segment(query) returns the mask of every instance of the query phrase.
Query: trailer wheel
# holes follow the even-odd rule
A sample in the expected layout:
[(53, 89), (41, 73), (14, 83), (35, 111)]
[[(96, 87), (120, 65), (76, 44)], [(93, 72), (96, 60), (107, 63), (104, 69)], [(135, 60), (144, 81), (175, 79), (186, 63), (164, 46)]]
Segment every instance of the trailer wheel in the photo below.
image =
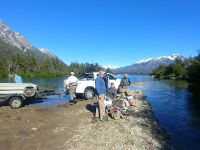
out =
[(26, 97), (33, 97), (36, 93), (35, 89), (33, 88), (35, 87), (27, 87), (23, 90), (25, 91), (23, 92)]
[(21, 107), (22, 105), (22, 98), (18, 97), (13, 97), (9, 100), (9, 104), (11, 108), (16, 109)]

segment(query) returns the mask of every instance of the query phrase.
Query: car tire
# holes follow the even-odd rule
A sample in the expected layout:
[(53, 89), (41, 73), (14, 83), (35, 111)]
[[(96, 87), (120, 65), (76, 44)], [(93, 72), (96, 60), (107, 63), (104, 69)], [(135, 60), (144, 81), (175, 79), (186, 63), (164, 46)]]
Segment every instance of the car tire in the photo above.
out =
[(16, 109), (21, 107), (22, 105), (22, 101), (23, 103), (22, 98), (18, 97), (12, 97), (11, 99), (10, 97), (9, 104), (12, 109)]
[(85, 88), (84, 94), (84, 98), (87, 100), (92, 99), (94, 96), (94, 90), (90, 88), (86, 89)]
[(32, 87), (26, 87), (23, 92), (26, 97), (31, 97), (35, 96), (36, 92), (36, 90)]

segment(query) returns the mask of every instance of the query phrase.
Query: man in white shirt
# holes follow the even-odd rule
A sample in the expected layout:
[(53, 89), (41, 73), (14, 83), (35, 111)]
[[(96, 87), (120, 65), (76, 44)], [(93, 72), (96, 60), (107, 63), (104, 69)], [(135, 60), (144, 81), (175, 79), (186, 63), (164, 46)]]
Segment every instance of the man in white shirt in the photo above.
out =
[(70, 101), (74, 102), (76, 96), (75, 95), (76, 90), (78, 83), (78, 81), (77, 76), (76, 78), (74, 72), (71, 72), (70, 75), (71, 76), (67, 79), (66, 84), (68, 88), (69, 86), (69, 89)]

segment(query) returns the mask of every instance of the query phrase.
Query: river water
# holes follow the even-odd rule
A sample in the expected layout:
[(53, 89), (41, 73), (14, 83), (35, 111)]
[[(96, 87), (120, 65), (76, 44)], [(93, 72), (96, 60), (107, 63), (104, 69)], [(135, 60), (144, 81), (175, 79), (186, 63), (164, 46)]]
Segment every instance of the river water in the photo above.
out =
[(131, 87), (133, 89), (142, 89), (147, 97), (148, 102), (152, 105), (152, 109), (156, 117), (164, 128), (170, 137), (170, 142), (175, 149), (186, 150), (196, 149), (200, 149), (200, 103), (196, 102), (199, 100), (193, 98), (192, 94), (188, 91), (187, 86), (188, 86), (187, 82), (183, 81), (167, 80), (156, 80), (151, 78), (151, 76), (141, 75), (133, 75), (129, 77), (133, 83), (143, 83), (143, 86), (139, 86)]
[[(170, 138), (170, 142), (175, 149), (185, 150), (192, 149), (200, 149), (200, 105), (197, 101), (187, 89), (187, 82), (183, 81), (165, 80), (158, 80), (154, 79), (147, 75), (129, 75), (130, 78), (133, 84), (136, 84), (136, 86), (129, 87), (132, 89), (142, 89), (147, 97), (148, 102), (152, 105), (152, 109), (156, 117), (159, 121), (162, 126), (166, 131)], [(39, 78), (35, 79), (31, 78), (25, 78), (23, 82), (30, 82), (46, 87), (59, 89), (57, 91), (61, 91), (63, 87), (63, 83), (64, 77), (60, 77), (58, 78)], [(50, 107), (58, 103), (66, 103), (69, 97), (66, 96), (52, 96), (40, 103), (33, 104), (38, 106)], [(12, 82), (12, 79), (7, 78), (5, 79), (0, 79), (0, 82)]]

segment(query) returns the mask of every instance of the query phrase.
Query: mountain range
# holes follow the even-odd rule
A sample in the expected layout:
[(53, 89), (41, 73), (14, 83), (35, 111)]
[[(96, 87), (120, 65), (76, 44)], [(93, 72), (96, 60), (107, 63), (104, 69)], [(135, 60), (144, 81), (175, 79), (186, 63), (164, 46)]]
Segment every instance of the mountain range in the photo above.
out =
[[(19, 33), (14, 31), (1, 20), (0, 21), (0, 53), (5, 55), (6, 56), (0, 55), (1, 59), (2, 57), (6, 57), (6, 61), (8, 61), (12, 59), (12, 54), (16, 53), (21, 54), (30, 55), (34, 55), (39, 63), (41, 63), (48, 59), (55, 60), (63, 64), (64, 64), (55, 54), (46, 48), (37, 48), (32, 45), (24, 36)], [(117, 73), (144, 73), (148, 74), (150, 73), (161, 64), (165, 65), (169, 65), (169, 64), (174, 62), (177, 58), (182, 59), (184, 59), (184, 57), (180, 55), (176, 54), (175, 54), (168, 56), (164, 56), (152, 58), (145, 59), (133, 64), (129, 66), (122, 67), (118, 67), (109, 65), (101, 65), (103, 68), (108, 69), (108, 68), (112, 70), (112, 72)]]
[(176, 59), (183, 59), (181, 60), (185, 59), (184, 57), (178, 54), (173, 54), (169, 56), (163, 56), (152, 58), (144, 59), (129, 66), (122, 67), (114, 69), (112, 69), (112, 72), (117, 73), (127, 73), (131, 74), (132, 72), (132, 74), (136, 73), (140, 74), (141, 73), (147, 74), (152, 73), (152, 71), (158, 67), (158, 66), (162, 64), (164, 65), (168, 65), (174, 62), (175, 62)]
[(14, 47), (12, 52), (13, 52), (17, 49), (21, 51), (23, 53), (34, 53), (32, 54), (36, 55), (37, 59), (40, 59), (41, 61), (47, 58), (56, 58), (58, 57), (46, 48), (37, 48), (33, 46), (32, 45), (24, 36), (19, 33), (14, 31), (8, 26), (2, 21), (4, 20), (0, 20), (0, 37), (1, 43), (4, 43), (4, 45), (8, 45)]

